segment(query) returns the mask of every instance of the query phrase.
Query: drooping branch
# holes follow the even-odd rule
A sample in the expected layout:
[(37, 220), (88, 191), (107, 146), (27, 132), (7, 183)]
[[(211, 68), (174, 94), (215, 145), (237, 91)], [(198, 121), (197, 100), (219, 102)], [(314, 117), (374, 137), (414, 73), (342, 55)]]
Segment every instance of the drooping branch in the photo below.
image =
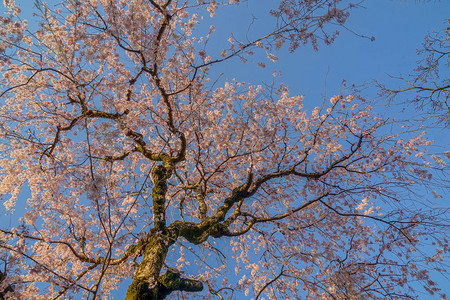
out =
[(50, 300), (55, 300), (65, 294), (68, 289), (74, 286), (76, 282), (77, 282), (92, 270), (96, 268), (99, 265), (97, 264), (93, 264), (84, 270), (79, 274), (77, 276), (73, 281), (72, 283), (66, 286), (58, 292), (58, 294)]
[(258, 300), (263, 291), (273, 283), (277, 281), (280, 277), (284, 275), (284, 264), (281, 269), (279, 274), (265, 284), (256, 295), (255, 300)]
[(76, 250), (75, 246), (70, 243), (66, 241), (60, 240), (50, 240), (40, 237), (33, 236), (25, 234), (16, 233), (2, 229), (0, 229), (0, 232), (12, 236), (18, 236), (25, 239), (37, 241), (44, 243), (51, 244), (58, 244), (66, 246), (72, 253), (76, 258), (82, 262), (88, 263), (96, 265), (103, 264), (114, 265), (118, 265), (122, 263), (132, 256), (136, 253), (138, 249), (138, 245), (131, 245), (123, 255), (119, 258), (115, 259), (100, 257), (95, 258), (87, 255), (85, 251), (85, 239), (81, 237), (79, 248), (80, 248), (80, 252)]
[(14, 252), (19, 255), (24, 257), (24, 258), (28, 259), (40, 267), (41, 267), (48, 272), (48, 273), (53, 275), (66, 282), (68, 282), (88, 292), (92, 291), (88, 288), (78, 283), (72, 279), (65, 276), (53, 270), (46, 265), (41, 263), (32, 256), (17, 249), (13, 247), (3, 244), (2, 243), (1, 247), (11, 252)]

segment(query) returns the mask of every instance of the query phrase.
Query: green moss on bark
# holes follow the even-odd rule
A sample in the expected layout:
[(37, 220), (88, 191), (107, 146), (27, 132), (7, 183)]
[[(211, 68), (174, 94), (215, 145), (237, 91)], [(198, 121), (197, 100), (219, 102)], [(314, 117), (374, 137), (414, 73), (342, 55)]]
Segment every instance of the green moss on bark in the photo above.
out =
[(149, 289), (149, 283), (142, 280), (136, 279), (135, 279), (129, 287), (127, 293), (125, 300), (158, 300), (158, 294), (156, 289)]
[(165, 197), (167, 190), (167, 172), (166, 168), (162, 165), (156, 165), (152, 170), (152, 178), (154, 185), (152, 192), (154, 211), (155, 228), (159, 229), (161, 230), (165, 228)]
[(131, 285), (129, 286), (125, 300), (160, 300), (165, 299), (168, 295), (174, 291), (198, 292), (203, 290), (203, 285), (200, 281), (183, 278), (181, 278), (180, 273), (175, 269), (169, 269), (164, 275), (160, 276), (156, 282), (150, 284), (143, 280), (135, 279)]

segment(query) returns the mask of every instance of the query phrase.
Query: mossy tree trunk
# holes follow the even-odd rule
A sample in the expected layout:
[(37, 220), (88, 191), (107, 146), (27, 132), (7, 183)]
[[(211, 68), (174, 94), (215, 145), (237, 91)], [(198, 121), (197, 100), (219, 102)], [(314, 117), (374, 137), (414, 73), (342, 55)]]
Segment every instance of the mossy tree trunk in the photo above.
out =
[(154, 227), (140, 243), (140, 247), (143, 254), (143, 258), (135, 274), (134, 279), (127, 292), (125, 300), (152, 300), (163, 299), (173, 291), (182, 291), (197, 292), (203, 290), (203, 284), (199, 281), (181, 278), (180, 274), (177, 269), (169, 268), (165, 274), (159, 275), (164, 264), (170, 246), (174, 244), (178, 237), (178, 230), (173, 227), (169, 229), (166, 227), (165, 214), (165, 200), (167, 189), (168, 170), (163, 165), (156, 165), (152, 171), (152, 178), (154, 185), (152, 192), (154, 211)]

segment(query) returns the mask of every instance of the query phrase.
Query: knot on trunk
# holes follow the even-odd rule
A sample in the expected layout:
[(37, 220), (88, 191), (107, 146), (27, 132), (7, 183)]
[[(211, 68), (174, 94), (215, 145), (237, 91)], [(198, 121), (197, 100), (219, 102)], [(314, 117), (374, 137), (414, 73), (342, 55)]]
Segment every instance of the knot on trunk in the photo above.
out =
[(203, 283), (199, 281), (185, 278), (182, 278), (180, 273), (177, 269), (169, 268), (166, 273), (158, 278), (158, 282), (161, 286), (160, 289), (164, 297), (168, 295), (173, 291), (177, 291), (198, 292), (203, 290)]
[(174, 291), (199, 292), (203, 290), (203, 283), (197, 280), (182, 278), (180, 273), (177, 269), (169, 268), (165, 274), (158, 277), (158, 279), (150, 282), (143, 280), (135, 280), (129, 288), (127, 295), (126, 300), (160, 300), (165, 299), (168, 295)]

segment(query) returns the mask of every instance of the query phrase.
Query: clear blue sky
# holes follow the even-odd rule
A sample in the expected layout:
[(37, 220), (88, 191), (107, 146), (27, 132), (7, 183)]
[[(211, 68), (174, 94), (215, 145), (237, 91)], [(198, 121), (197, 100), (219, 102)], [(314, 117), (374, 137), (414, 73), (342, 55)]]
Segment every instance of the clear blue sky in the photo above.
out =
[[(305, 95), (307, 101), (324, 95), (326, 80), (328, 93), (339, 91), (343, 78), (349, 83), (360, 84), (376, 79), (381, 80), (388, 79), (386, 74), (395, 75), (408, 73), (413, 69), (417, 59), (416, 51), (420, 46), (426, 34), (434, 29), (441, 29), (446, 19), (450, 18), (450, 1), (415, 1), (393, 0), (367, 0), (361, 5), (365, 8), (353, 10), (346, 26), (356, 33), (377, 38), (373, 43), (368, 39), (359, 38), (350, 32), (341, 29), (341, 34), (332, 46), (320, 47), (319, 52), (315, 52), (308, 46), (300, 48), (293, 54), (283, 51), (279, 61), (275, 63), (266, 62), (267, 68), (261, 72), (261, 69), (248, 63), (245, 68), (232, 66), (220, 71), (226, 73), (227, 77), (235, 77), (242, 80), (255, 81), (255, 70), (263, 78), (269, 80), (273, 69), (283, 71), (283, 80), (291, 87), (293, 92)], [(261, 26), (267, 23), (261, 3), (266, 3), (271, 1), (253, 1), (240, 6), (240, 13), (234, 10), (221, 19), (219, 12), (220, 23), (216, 26), (217, 31), (225, 34), (241, 32), (245, 32), (253, 14), (256, 18), (254, 27)]]
[[(445, 20), (450, 17), (450, 0), (438, 1), (368, 0), (362, 4), (365, 8), (354, 10), (346, 26), (356, 33), (376, 37), (375, 41), (358, 37), (349, 31), (341, 30), (341, 35), (332, 46), (320, 46), (320, 51), (315, 53), (309, 45), (299, 49), (293, 54), (283, 51), (276, 53), (280, 59), (276, 64), (266, 60), (267, 69), (262, 69), (253, 64), (242, 65), (238, 62), (220, 66), (214, 70), (215, 74), (224, 73), (224, 78), (241, 80), (257, 84), (263, 81), (271, 81), (273, 70), (281, 70), (283, 75), (281, 80), (291, 87), (293, 94), (301, 94), (305, 96), (305, 107), (313, 107), (322, 102), (324, 95), (331, 96), (342, 89), (342, 81), (346, 80), (348, 84), (362, 85), (375, 79), (389, 84), (389, 75), (409, 74), (417, 61), (416, 49), (420, 48), (423, 39), (428, 32), (443, 28)], [(216, 33), (225, 35), (224, 41), (232, 31), (236, 34), (246, 32), (252, 16), (256, 17), (255, 26), (261, 26), (256, 32), (264, 27), (267, 22), (266, 5), (278, 1), (268, 0), (251, 0), (238, 7), (238, 11), (226, 9), (226, 14), (221, 17), (219, 9), (217, 19), (212, 19), (217, 28)], [(17, 0), (25, 14), (30, 14), (33, 0)], [(439, 142), (440, 149), (449, 150), (450, 139), (440, 137)], [(442, 278), (441, 287), (450, 295), (450, 281)], [(117, 299), (123, 299), (126, 292), (127, 284), (113, 296)], [(373, 97), (377, 95), (366, 94), (367, 97)], [(438, 299), (425, 297), (421, 299)], [(394, 86), (399, 82), (391, 82)]]

